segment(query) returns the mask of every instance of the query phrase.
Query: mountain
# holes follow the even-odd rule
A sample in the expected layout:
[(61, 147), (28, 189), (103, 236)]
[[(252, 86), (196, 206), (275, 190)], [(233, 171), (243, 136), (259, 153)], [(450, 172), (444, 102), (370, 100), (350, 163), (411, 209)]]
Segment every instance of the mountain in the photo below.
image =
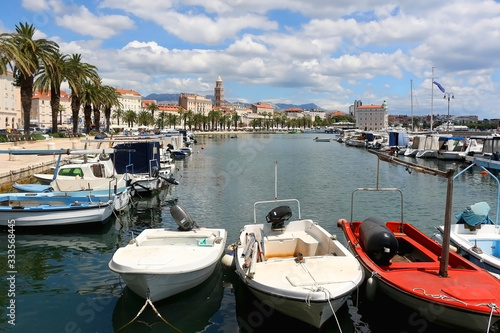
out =
[(179, 98), (180, 94), (159, 94), (153, 93), (149, 95), (144, 97), (144, 99), (149, 100), (156, 100), (158, 103), (163, 102), (173, 103), (172, 102), (178, 103)]
[[(171, 104), (178, 103), (179, 98), (180, 94), (159, 94), (153, 93), (143, 98), (149, 100), (155, 100), (159, 103), (167, 103)], [(281, 103), (276, 103), (278, 104), (273, 104), (276, 110), (283, 110), (291, 108), (300, 108), (304, 110), (320, 110), (322, 109), (313, 103), (302, 104), (300, 105)], [(208, 95), (204, 97), (214, 100), (214, 95)], [(268, 103), (271, 104), (273, 103)]]
[(280, 110), (283, 110), (291, 108), (299, 108), (305, 110), (313, 110), (311, 109), (317, 110), (321, 110), (321, 108), (316, 105), (317, 104), (311, 103), (304, 104), (298, 105), (282, 103), (277, 103), (276, 105), (275, 103), (275, 107)]

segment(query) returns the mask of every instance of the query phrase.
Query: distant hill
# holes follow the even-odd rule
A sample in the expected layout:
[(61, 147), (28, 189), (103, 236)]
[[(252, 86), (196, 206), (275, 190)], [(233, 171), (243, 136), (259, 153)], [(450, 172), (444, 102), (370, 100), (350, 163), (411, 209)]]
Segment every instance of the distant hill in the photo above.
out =
[[(174, 103), (178, 103), (179, 98), (180, 94), (161, 94), (153, 93), (149, 95), (144, 97), (144, 99), (149, 100), (155, 100), (159, 103), (167, 103), (171, 104)], [(276, 103), (278, 104), (273, 104), (276, 110), (283, 110), (291, 108), (300, 108), (304, 110), (318, 109), (322, 109), (313, 103), (304, 104), (300, 105), (281, 103)], [(209, 99), (214, 100), (214, 96), (211, 95), (204, 96)]]
[(299, 108), (304, 110), (308, 110), (315, 109), (321, 110), (322, 109), (315, 104), (313, 103), (302, 104), (300, 105), (288, 104), (282, 103), (278, 103), (274, 105), (276, 106), (275, 107), (280, 110), (283, 110), (291, 108)]
[(178, 103), (179, 98), (180, 94), (158, 94), (154, 93), (144, 97), (144, 99), (149, 100), (156, 100), (158, 103), (163, 102), (173, 103), (172, 102)]

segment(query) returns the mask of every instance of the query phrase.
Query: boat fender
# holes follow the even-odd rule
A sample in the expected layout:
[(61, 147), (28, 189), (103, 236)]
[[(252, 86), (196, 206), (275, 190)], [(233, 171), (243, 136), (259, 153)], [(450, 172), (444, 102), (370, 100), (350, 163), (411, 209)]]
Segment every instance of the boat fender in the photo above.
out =
[(231, 244), (227, 247), (225, 255), (223, 256), (221, 260), (223, 267), (228, 268), (236, 267), (235, 266), (234, 255), (236, 247), (236, 244), (232, 243), (234, 244)]
[(189, 213), (182, 207), (181, 206), (176, 204), (170, 208), (170, 212), (173, 218), (178, 225), (178, 229), (182, 231), (189, 231), (193, 229), (193, 227), (197, 226), (195, 222), (191, 217)]
[(382, 221), (373, 217), (364, 220), (361, 225), (359, 231), (360, 244), (362, 248), (375, 263), (381, 265), (389, 265), (397, 252), (398, 248), (398, 241), (394, 235), (386, 226)]
[(374, 301), (376, 294), (376, 287), (377, 289), (376, 283), (377, 283), (375, 278), (373, 276), (369, 278), (368, 278), (366, 282), (365, 291), (366, 298), (370, 301)]
[(283, 228), (284, 226), (284, 222), (289, 219), (292, 215), (291, 207), (287, 206), (279, 206), (270, 211), (266, 217), (267, 222), (272, 224), (272, 228)]

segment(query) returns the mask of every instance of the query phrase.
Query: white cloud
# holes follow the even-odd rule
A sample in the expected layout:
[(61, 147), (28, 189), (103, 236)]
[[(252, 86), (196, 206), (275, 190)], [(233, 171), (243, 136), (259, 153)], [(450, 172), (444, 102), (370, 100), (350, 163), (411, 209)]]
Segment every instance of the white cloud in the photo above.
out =
[(135, 29), (135, 24), (129, 17), (122, 15), (95, 15), (89, 11), (86, 7), (80, 6), (76, 11), (70, 14), (66, 14), (56, 18), (56, 22), (60, 26), (79, 33), (83, 35), (87, 35), (99, 39), (107, 39), (119, 34), (124, 30), (129, 29)]

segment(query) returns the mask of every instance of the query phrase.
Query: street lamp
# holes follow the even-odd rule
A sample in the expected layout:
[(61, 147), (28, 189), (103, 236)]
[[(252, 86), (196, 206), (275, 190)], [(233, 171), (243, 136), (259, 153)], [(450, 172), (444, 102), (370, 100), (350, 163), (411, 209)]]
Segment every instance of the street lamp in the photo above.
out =
[(453, 99), (454, 99), (454, 95), (453, 92), (445, 92), (444, 97), (444, 99), (447, 99), (448, 103), (448, 109), (447, 126), (447, 131), (449, 131), (450, 119), (450, 98)]

